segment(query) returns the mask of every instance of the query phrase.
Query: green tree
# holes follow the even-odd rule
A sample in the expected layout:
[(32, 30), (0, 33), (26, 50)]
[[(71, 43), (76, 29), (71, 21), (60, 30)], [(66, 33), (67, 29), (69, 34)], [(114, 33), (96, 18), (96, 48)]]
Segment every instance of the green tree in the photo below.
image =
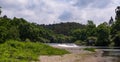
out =
[(1, 6), (0, 8), (0, 16), (2, 12), (1, 10)]
[(114, 43), (115, 46), (120, 46), (120, 37), (119, 39), (120, 35), (119, 36), (120, 32), (120, 20), (116, 20), (114, 24), (112, 25), (111, 30), (112, 39)]
[(86, 30), (84, 29), (77, 29), (72, 31), (72, 35), (74, 38), (74, 40), (78, 40), (85, 41), (87, 38)]
[(90, 36), (96, 36), (96, 25), (92, 22), (94, 21), (88, 20), (87, 27), (86, 26), (87, 35)]
[(114, 42), (114, 46), (120, 46), (120, 32), (119, 30), (113, 39)]
[(116, 21), (112, 24), (111, 29), (111, 35), (112, 41), (113, 41), (115, 46), (120, 46), (120, 6), (118, 6), (115, 10), (116, 15), (115, 18)]
[(110, 31), (110, 30), (107, 25), (103, 23), (104, 24), (100, 24), (97, 28), (97, 39), (96, 46), (108, 46), (110, 43), (109, 39)]
[(8, 31), (7, 30), (4, 26), (0, 26), (0, 43), (2, 43), (6, 41), (7, 39), (7, 35)]
[(115, 18), (116, 20), (120, 20), (120, 6), (117, 6), (117, 8), (115, 10), (116, 15)]
[(20, 38), (19, 29), (15, 26), (13, 26), (9, 28), (7, 36), (8, 39), (19, 40), (20, 40)]
[(112, 26), (111, 33), (114, 37), (116, 35), (119, 30), (120, 32), (120, 20), (116, 20), (114, 24)]
[(111, 26), (114, 22), (113, 18), (111, 16), (111, 19), (109, 21), (109, 26)]

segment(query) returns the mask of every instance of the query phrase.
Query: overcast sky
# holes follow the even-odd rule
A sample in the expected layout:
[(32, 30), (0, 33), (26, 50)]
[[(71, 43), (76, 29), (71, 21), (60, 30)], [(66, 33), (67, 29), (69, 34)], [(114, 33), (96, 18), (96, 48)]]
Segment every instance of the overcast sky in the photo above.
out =
[(63, 22), (73, 22), (86, 23), (88, 19), (89, 20), (93, 20), (97, 25), (103, 22), (108, 21), (109, 21), (109, 20), (112, 15), (114, 19), (115, 13), (115, 8), (120, 5), (120, 0), (0, 0), (0, 5), (2, 8), (2, 15), (6, 15), (11, 18), (16, 17), (23, 18), (27, 20), (27, 21), (34, 22), (40, 24), (49, 24)]

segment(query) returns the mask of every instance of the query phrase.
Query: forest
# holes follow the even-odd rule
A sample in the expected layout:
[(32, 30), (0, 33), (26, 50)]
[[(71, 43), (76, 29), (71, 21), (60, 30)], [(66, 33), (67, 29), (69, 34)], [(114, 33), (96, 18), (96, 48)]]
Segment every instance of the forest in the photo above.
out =
[(7, 15), (2, 16), (1, 14), (2, 12), (0, 9), (0, 43), (3, 43), (9, 40), (15, 40), (24, 42), (29, 41), (34, 42), (51, 43), (75, 43), (79, 45), (94, 46), (120, 46), (120, 11), (116, 11), (115, 21), (111, 16), (109, 22), (105, 22), (100, 24), (97, 26), (92, 20), (88, 20), (87, 24), (83, 24), (74, 22), (68, 22), (64, 23), (52, 24), (47, 25), (34, 23), (29, 22), (23, 18), (19, 18), (15, 17), (12, 19), (13, 18), (8, 18)]

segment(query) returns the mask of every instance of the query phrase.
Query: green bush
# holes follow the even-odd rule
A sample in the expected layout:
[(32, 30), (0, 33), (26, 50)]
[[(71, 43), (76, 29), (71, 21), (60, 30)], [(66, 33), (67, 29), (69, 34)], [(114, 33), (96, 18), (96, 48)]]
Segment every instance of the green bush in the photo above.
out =
[(37, 61), (38, 60), (38, 56), (43, 55), (62, 55), (68, 53), (66, 50), (63, 50), (51, 47), (47, 45), (40, 43), (36, 42), (38, 43), (26, 42), (22, 42), (11, 40), (9, 41), (4, 42), (6, 43), (0, 44), (0, 62), (24, 62)]
[(76, 40), (74, 43), (77, 45), (86, 45), (86, 43), (85, 42), (80, 40)]
[(84, 48), (84, 50), (91, 51), (91, 52), (95, 52), (96, 49), (94, 48)]

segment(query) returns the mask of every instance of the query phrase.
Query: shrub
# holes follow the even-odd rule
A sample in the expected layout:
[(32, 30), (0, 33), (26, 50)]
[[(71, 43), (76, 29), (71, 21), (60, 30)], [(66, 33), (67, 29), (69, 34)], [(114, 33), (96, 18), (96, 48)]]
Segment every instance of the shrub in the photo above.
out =
[(84, 41), (78, 40), (74, 42), (76, 45), (86, 45), (86, 43)]
[(95, 48), (84, 48), (84, 50), (91, 51), (91, 52), (95, 52)]

